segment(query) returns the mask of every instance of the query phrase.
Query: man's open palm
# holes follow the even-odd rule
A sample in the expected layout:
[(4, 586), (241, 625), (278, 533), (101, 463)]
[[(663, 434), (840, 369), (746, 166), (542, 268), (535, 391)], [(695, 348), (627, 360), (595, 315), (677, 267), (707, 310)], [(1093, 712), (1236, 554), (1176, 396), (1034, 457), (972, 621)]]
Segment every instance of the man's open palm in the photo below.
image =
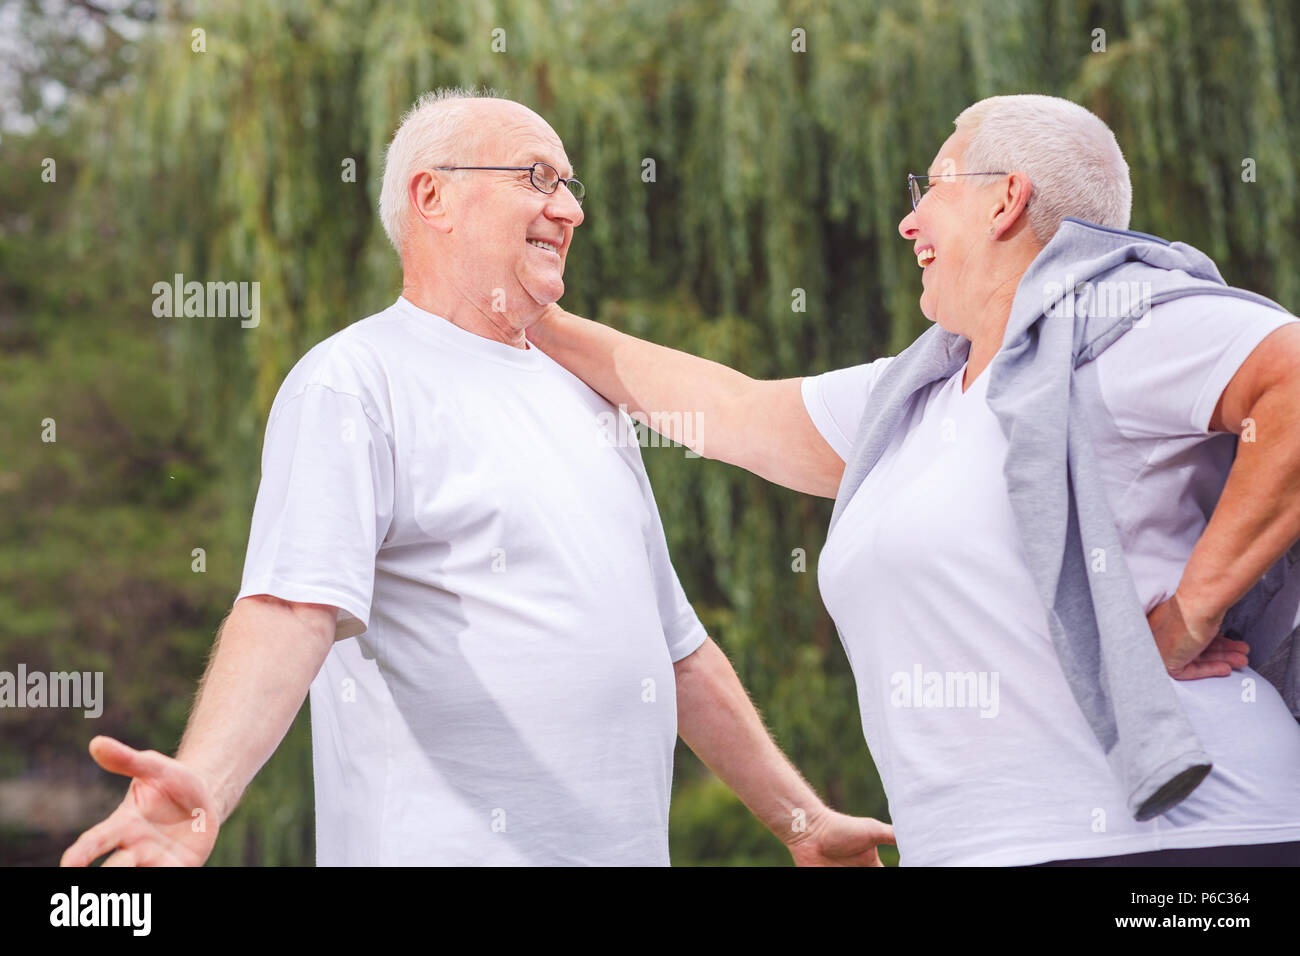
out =
[(209, 787), (199, 774), (177, 760), (154, 751), (138, 751), (110, 737), (100, 735), (90, 741), (90, 754), (103, 769), (132, 778), (127, 794), (116, 810), (106, 819), (83, 833), (62, 855), (61, 866), (86, 866), (103, 854), (115, 849), (103, 866), (201, 866), (211, 853), (219, 826), (218, 811)]

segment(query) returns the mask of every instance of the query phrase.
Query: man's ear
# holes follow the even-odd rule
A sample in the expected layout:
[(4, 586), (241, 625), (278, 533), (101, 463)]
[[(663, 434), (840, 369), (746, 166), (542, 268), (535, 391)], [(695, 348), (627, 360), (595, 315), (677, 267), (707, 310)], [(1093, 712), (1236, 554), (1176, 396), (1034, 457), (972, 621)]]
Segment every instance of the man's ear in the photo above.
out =
[(1032, 194), (1032, 185), (1027, 175), (1019, 171), (1014, 171), (1008, 176), (1005, 186), (997, 193), (997, 201), (992, 210), (992, 217), (990, 223), (990, 233), (993, 239), (999, 238), (1020, 220)]
[(452, 227), (445, 192), (445, 182), (434, 178), (430, 170), (420, 170), (410, 181), (408, 191), (409, 201), (416, 214), (428, 227), (444, 233), (450, 232)]

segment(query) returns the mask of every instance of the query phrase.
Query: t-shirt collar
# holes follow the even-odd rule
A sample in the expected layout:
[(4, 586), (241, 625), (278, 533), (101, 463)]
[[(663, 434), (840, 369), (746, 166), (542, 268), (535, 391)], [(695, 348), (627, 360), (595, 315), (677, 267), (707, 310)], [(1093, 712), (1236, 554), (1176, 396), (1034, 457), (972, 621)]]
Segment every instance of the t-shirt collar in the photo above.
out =
[(461, 328), (442, 316), (425, 310), (417, 306), (404, 296), (400, 296), (394, 306), (414, 321), (413, 325), (419, 331), (445, 345), (487, 360), (532, 369), (539, 368), (543, 356), (538, 348), (530, 343), (526, 349), (519, 349), (505, 343), (479, 335)]

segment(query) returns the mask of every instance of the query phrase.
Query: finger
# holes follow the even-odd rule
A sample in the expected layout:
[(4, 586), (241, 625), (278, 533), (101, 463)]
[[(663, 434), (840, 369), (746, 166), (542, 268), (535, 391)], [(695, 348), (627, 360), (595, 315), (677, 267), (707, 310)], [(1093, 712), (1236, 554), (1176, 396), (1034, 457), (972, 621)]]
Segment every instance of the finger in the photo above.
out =
[(1204, 661), (1226, 661), (1232, 668), (1239, 668), (1247, 666), (1249, 662), (1249, 646), (1246, 642), (1230, 639), (1220, 635), (1213, 640), (1197, 659)]
[(1202, 660), (1211, 659), (1245, 658), (1248, 656), (1245, 652), (1231, 647), (1211, 645), (1196, 658)]
[(1194, 680), (1215, 677), (1223, 677), (1231, 675), (1231, 667), (1225, 662), (1202, 662), (1198, 660), (1186, 665), (1177, 672), (1170, 674), (1177, 680)]
[(135, 866), (142, 867), (176, 866), (180, 864), (173, 861), (168, 853), (160, 847), (153, 845), (146, 845), (135, 848)]
[(103, 735), (98, 735), (89, 742), (89, 753), (100, 767), (110, 772), (133, 777), (131, 758), (137, 751), (114, 738)]
[(115, 739), (104, 735), (99, 735), (92, 739), (89, 746), (91, 756), (104, 769), (110, 772), (131, 777), (157, 777), (168, 767), (166, 758), (154, 751), (138, 751)]
[(878, 823), (877, 840), (878, 842), (896, 845), (896, 841), (892, 824)]
[(132, 867), (136, 866), (136, 860), (134, 850), (127, 848), (114, 853), (105, 860), (101, 867)]
[(118, 821), (114, 819), (114, 815), (83, 833), (63, 854), (60, 861), (60, 866), (71, 867), (84, 867), (121, 843), (122, 833)]
[(1235, 652), (1205, 652), (1197, 659), (1199, 663), (1214, 662), (1220, 662), (1227, 663), (1230, 668), (1237, 669), (1247, 666), (1249, 662), (1247, 655)]
[(1250, 651), (1250, 645), (1245, 642), (1224, 638), (1215, 640), (1208, 649), (1221, 653), (1231, 653), (1240, 655), (1248, 658)]

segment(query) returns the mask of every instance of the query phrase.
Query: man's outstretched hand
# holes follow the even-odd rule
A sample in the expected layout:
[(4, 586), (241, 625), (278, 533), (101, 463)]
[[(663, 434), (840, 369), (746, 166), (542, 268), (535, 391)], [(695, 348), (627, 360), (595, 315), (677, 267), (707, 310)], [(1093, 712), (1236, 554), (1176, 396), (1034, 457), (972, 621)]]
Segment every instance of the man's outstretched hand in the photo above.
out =
[(809, 817), (807, 830), (792, 837), (786, 844), (797, 866), (883, 866), (876, 847), (882, 843), (893, 845), (895, 840), (892, 826), (872, 818), (855, 817), (833, 811)]
[(1176, 679), (1188, 680), (1231, 675), (1232, 670), (1248, 666), (1249, 645), (1245, 642), (1229, 639), (1219, 632), (1220, 620), (1202, 620), (1183, 606), (1174, 593), (1151, 610), (1146, 617), (1169, 675)]
[(209, 857), (219, 829), (219, 812), (209, 786), (192, 768), (156, 751), (139, 751), (103, 734), (92, 739), (89, 746), (91, 756), (103, 769), (132, 778), (127, 794), (117, 809), (106, 819), (83, 833), (62, 855), (60, 866), (87, 866), (103, 854), (115, 850), (104, 862), (104, 866), (201, 866)]

